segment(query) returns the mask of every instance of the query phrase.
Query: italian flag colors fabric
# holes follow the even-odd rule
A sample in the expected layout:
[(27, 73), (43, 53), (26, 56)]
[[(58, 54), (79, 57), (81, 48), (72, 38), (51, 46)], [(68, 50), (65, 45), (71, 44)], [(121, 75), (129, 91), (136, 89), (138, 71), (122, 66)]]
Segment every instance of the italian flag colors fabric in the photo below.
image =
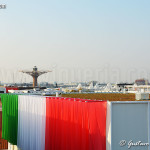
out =
[(14, 144), (15, 145), (17, 144), (17, 140), (18, 118), (18, 96), (16, 95), (7, 95), (3, 94), (1, 95), (2, 107), (2, 138), (9, 141), (9, 142)]
[(46, 102), (46, 98), (38, 96), (22, 96), (22, 95), (18, 97), (18, 136), (17, 143), (18, 147), (22, 150), (44, 150), (45, 148), (45, 122), (46, 116), (45, 118)]
[(21, 95), (2, 95), (3, 122), (3, 138), (9, 141), (12, 145), (17, 145), (18, 149), (25, 150), (106, 150), (106, 118), (107, 102), (103, 101), (98, 101), (79, 99), (70, 98), (50, 97), (35, 96)]

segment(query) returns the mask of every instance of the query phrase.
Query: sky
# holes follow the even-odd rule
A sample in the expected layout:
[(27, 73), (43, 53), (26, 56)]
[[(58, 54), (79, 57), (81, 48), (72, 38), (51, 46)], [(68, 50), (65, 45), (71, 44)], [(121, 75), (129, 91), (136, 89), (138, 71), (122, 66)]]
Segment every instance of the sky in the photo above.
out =
[(46, 0), (43, 1), (39, 0), (26, 1), (20, 0), (0, 0), (0, 4), (7, 4), (7, 9), (0, 9), (0, 81), (5, 82), (32, 82), (32, 78), (29, 76), (19, 72), (19, 70), (31, 70), (35, 65), (40, 69), (52, 70), (53, 71), (38, 78), (40, 82), (84, 82), (95, 80), (102, 83), (105, 82), (133, 82), (138, 78), (146, 78), (150, 80), (150, 28), (150, 0), (109, 0), (105, 1), (99, 0), (54, 0), (56, 1)]

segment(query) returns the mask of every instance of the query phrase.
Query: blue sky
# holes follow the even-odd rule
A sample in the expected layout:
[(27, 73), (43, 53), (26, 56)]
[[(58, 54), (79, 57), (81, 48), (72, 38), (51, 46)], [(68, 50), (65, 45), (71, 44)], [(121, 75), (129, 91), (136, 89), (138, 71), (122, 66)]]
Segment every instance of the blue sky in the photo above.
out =
[[(1, 0), (0, 3), (7, 3), (7, 10), (0, 10), (0, 44), (1, 55), (0, 64), (1, 72), (4, 70), (12, 72), (16, 70), (15, 74), (17, 77), (17, 70), (24, 69), (29, 69), (36, 65), (42, 69), (52, 69), (53, 72), (40, 77), (41, 82), (46, 80), (52, 82), (56, 81), (63, 82), (80, 81), (97, 80), (101, 82), (131, 82), (138, 78), (148, 78), (150, 81), (150, 70), (149, 66), (150, 60), (149, 58), (150, 54), (150, 0), (110, 0), (106, 1), (96, 0), (93, 1), (89, 0), (78, 0), (74, 1), (70, 0), (58, 1), (45, 0), (20, 1), (15, 0), (11, 1), (7, 0)], [(25, 76), (15, 79), (18, 83), (23, 78), (28, 78), (22, 80), (32, 81), (32, 78)], [(11, 77), (1, 77), (1, 79), (6, 81), (11, 82)]]

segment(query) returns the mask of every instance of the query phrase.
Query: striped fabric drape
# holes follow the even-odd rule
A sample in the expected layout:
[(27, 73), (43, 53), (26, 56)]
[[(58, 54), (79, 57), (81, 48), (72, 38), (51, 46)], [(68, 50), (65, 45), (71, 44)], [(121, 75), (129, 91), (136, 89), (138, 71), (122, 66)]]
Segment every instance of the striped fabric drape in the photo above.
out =
[(11, 144), (16, 145), (17, 143), (17, 137), (18, 121), (18, 96), (16, 95), (3, 94), (1, 95), (2, 107), (2, 138), (9, 141)]
[(107, 102), (101, 101), (90, 101), (78, 99), (65, 98), (61, 98), (47, 97), (46, 102), (46, 127), (45, 146), (45, 150), (105, 150), (106, 148), (106, 106)]
[(46, 99), (45, 97), (37, 96), (27, 96), (19, 95), (18, 100), (18, 137), (17, 144), (20, 149), (25, 150), (44, 150), (45, 148), (45, 122), (46, 104)]
[[(14, 136), (9, 133), (10, 138), (4, 138), (12, 144), (17, 145), (18, 149), (25, 150), (106, 150), (106, 118), (107, 102), (103, 101), (98, 101), (78, 99), (70, 98), (48, 97), (36, 96), (22, 95), (16, 96), (18, 95), (4, 95), (3, 98), (3, 108), (4, 114), (3, 119), (4, 123), (7, 122), (7, 116), (5, 119), (6, 112), (13, 107), (18, 111), (16, 114), (17, 116), (18, 113), (16, 124), (17, 135), (14, 141), (17, 143), (13, 143), (9, 140)], [(3, 135), (7, 131), (7, 133), (14, 128), (10, 128), (8, 132), (8, 127), (3, 126)], [(12, 121), (14, 119), (12, 115), (11, 117)], [(18, 108), (14, 107), (14, 105), (19, 107)], [(8, 105), (9, 104), (9, 108), (6, 108)]]

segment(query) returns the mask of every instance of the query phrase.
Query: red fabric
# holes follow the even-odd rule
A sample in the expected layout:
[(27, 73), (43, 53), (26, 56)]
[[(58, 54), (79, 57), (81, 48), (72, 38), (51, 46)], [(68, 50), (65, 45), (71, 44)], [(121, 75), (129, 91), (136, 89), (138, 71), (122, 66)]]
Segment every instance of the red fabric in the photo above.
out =
[(8, 93), (8, 90), (18, 90), (18, 88), (14, 87), (6, 87), (6, 93)]
[(69, 98), (65, 98), (47, 97), (46, 100), (46, 121), (45, 146), (45, 150), (106, 150), (106, 107), (107, 102), (103, 101), (96, 101), (79, 99)]

